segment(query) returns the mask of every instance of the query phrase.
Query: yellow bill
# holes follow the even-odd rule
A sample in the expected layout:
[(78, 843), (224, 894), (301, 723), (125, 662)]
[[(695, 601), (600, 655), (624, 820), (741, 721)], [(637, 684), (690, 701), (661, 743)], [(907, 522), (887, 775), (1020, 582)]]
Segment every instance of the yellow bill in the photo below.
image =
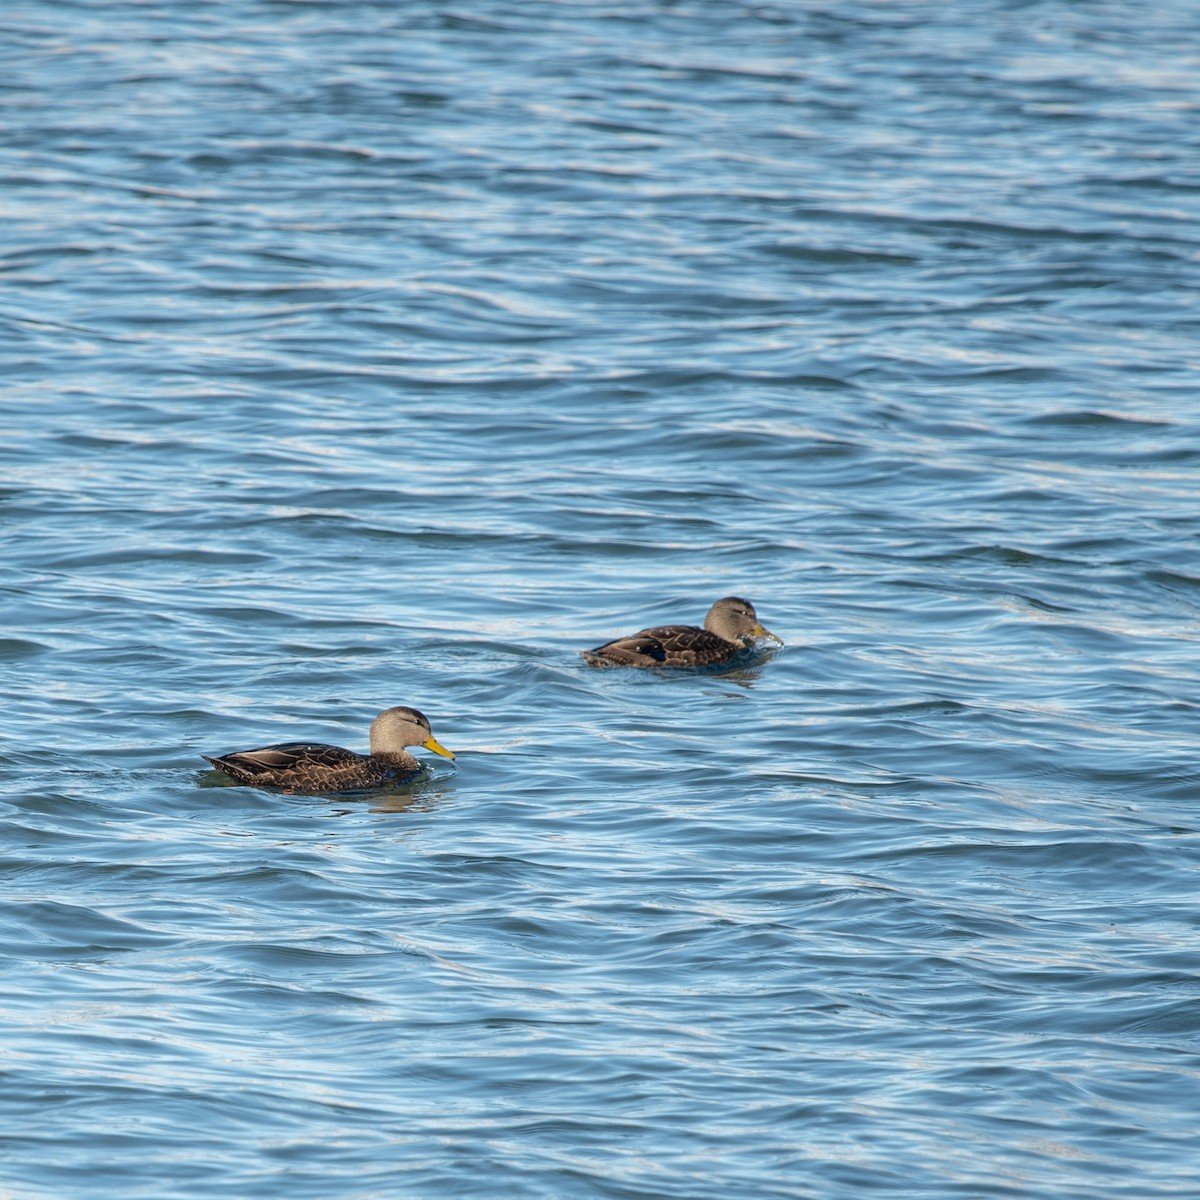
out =
[(452, 760), (455, 758), (454, 753), (444, 747), (437, 741), (435, 737), (431, 734), (429, 738), (421, 744), (423, 747), (437, 754)]

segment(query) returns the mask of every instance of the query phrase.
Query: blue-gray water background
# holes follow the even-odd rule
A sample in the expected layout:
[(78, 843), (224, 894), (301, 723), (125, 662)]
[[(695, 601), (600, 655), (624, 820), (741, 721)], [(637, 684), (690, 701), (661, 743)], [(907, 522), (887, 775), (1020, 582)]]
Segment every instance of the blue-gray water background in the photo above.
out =
[[(2, 992), (0, 1190), (5, 1197), (330, 1198), (1152, 1197), (1200, 1194), (1200, 973), (1198, 969), (1200, 530), (1200, 17), (1188, 0), (919, 3), (267, 2), (6, 0), (0, 20), (0, 175)], [(459, 760), (384, 798), (339, 801), (216, 787), (199, 755), (305, 736), (363, 748), (370, 718), (395, 702), (419, 706)], [(726, 678), (588, 671), (576, 651), (646, 624), (699, 619), (713, 599), (745, 593), (789, 646), (761, 668)]]

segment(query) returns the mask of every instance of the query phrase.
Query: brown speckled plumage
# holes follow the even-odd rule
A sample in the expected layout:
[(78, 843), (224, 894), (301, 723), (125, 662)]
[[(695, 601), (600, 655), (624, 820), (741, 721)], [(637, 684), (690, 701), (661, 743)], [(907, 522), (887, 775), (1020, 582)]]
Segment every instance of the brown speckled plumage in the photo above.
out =
[(426, 717), (416, 709), (400, 706), (387, 709), (373, 721), (370, 732), (370, 752), (366, 755), (326, 744), (291, 742), (220, 756), (203, 756), (211, 765), (242, 784), (280, 790), (289, 793), (323, 793), (378, 788), (398, 781), (420, 770), (422, 763), (404, 747), (421, 746), (453, 760), (454, 755), (439, 744), (433, 736)]
[(755, 637), (771, 639), (782, 645), (782, 640), (761, 626), (752, 603), (738, 597), (726, 597), (716, 602), (705, 617), (704, 627), (673, 625), (645, 629), (583, 653), (586, 661), (595, 666), (624, 665), (644, 668), (705, 667), (728, 663), (749, 649)]

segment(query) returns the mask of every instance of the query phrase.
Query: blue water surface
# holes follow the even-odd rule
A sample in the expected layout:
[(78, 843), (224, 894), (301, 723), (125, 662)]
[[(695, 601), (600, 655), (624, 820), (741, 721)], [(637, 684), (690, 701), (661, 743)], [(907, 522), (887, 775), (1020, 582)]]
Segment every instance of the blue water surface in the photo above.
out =
[[(1200, 1195), (1200, 835), (1200, 489), (1200, 42), (1194, 4), (1056, 0), (862, 3), (183, 0), (9, 0), (0, 16), (0, 677), (0, 963), (0, 1190), (6, 1198), (473, 1198), (1177, 1197)], [(458, 761), (435, 759), (415, 782), (365, 797), (293, 796), (221, 786), (200, 755), (305, 738), (365, 749), (370, 719), (394, 703), (419, 707)], [(747, 595), (787, 648), (725, 675), (591, 670), (578, 651), (648, 625), (698, 620), (725, 594)]]

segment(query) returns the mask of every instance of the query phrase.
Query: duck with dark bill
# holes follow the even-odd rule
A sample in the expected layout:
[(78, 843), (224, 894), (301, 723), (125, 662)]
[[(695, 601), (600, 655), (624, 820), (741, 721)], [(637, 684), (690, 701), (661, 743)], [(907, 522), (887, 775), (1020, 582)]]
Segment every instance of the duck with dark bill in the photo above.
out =
[(714, 604), (706, 615), (703, 628), (687, 625), (672, 625), (648, 628), (582, 653), (586, 661), (593, 666), (619, 665), (646, 668), (670, 668), (707, 667), (729, 663), (752, 648), (755, 639), (769, 639), (783, 646), (783, 640), (763, 627), (752, 603), (739, 597), (725, 597)]

